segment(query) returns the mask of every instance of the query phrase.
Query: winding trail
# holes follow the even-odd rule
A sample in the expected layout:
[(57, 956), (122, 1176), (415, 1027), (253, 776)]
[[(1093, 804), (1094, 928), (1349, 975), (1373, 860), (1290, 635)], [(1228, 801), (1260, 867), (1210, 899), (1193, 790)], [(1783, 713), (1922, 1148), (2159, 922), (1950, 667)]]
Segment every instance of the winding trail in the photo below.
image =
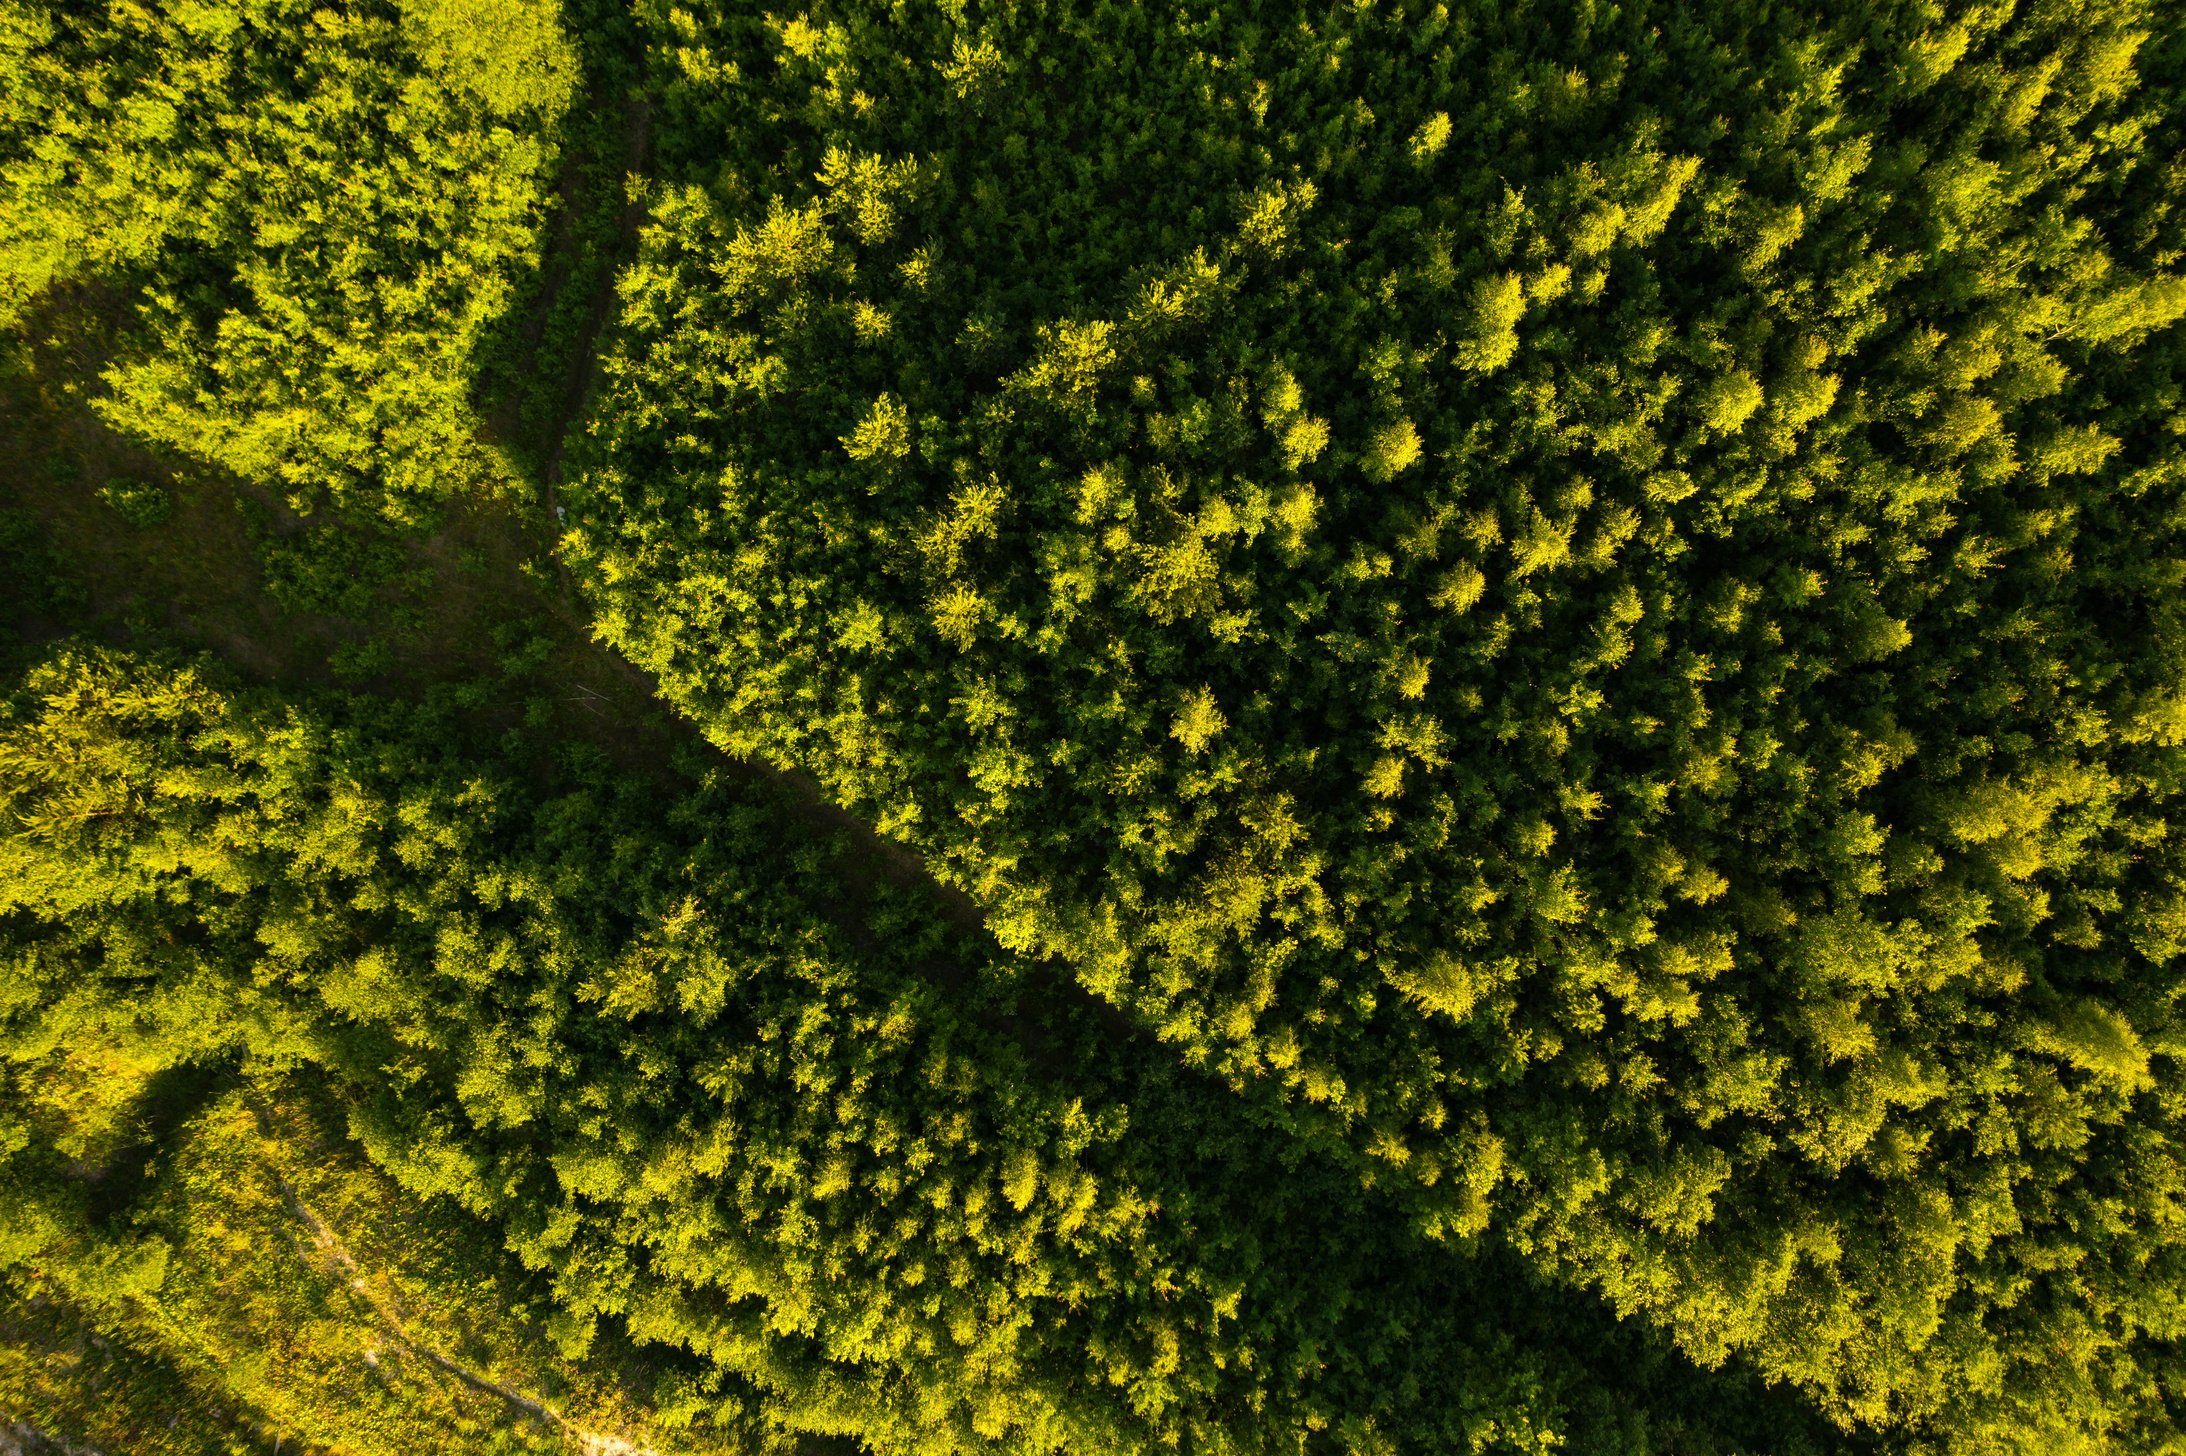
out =
[(655, 1456), (654, 1448), (618, 1436), (585, 1430), (540, 1400), (513, 1389), (471, 1369), (420, 1337), (397, 1309), (379, 1295), (341, 1238), (301, 1197), (293, 1185), (277, 1171), (269, 1169), (291, 1215), (308, 1231), (313, 1249), (371, 1311), (394, 1342), (481, 1393), (500, 1399), (513, 1409), (542, 1424), (553, 1426), (573, 1441), (584, 1456)]

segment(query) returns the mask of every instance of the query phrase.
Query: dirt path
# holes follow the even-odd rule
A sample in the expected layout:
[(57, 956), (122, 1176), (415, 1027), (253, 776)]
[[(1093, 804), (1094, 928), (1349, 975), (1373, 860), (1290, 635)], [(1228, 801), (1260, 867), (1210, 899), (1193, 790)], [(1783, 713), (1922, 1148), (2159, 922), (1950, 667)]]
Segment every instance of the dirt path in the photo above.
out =
[[(543, 441), (532, 441), (532, 454), (543, 462), (538, 483), (545, 522), (553, 522), (541, 547), (553, 557), (560, 591), (551, 606), (573, 657), (582, 661), (586, 670), (572, 681), (580, 710), (600, 718), (616, 705), (588, 682), (609, 677), (665, 717), (670, 738), (703, 744), (703, 736), (662, 698), (651, 674), (592, 639), (590, 616), (573, 575), (559, 553), (558, 528), (566, 517), (560, 496), (570, 435), (589, 409), (600, 374), (600, 343), (613, 321), (616, 296), (611, 279), (594, 296)], [(811, 829), (845, 836), (850, 845), (841, 868), (856, 892), (875, 879), (925, 893), (950, 923), (968, 932), (984, 931), (984, 914), (968, 895), (935, 879), (915, 852), (888, 839), (831, 800), (812, 776), (759, 760), (738, 760), (741, 769), (783, 790), (790, 805)], [(653, 115), (649, 99), (641, 94), (628, 98), (621, 135), (626, 175), (642, 177), (651, 173)], [(522, 332), (534, 349), (540, 344), (555, 289), (569, 282), (570, 269), (561, 261), (549, 267), (548, 279)], [(628, 199), (618, 218), (617, 264), (634, 260), (646, 210), (641, 201)], [(564, 208), (580, 206), (579, 199), (568, 197)]]
[(584, 1430), (540, 1400), (513, 1389), (466, 1367), (418, 1335), (400, 1311), (380, 1296), (339, 1235), (301, 1197), (289, 1180), (269, 1168), (288, 1210), (309, 1235), (310, 1244), (326, 1272), (332, 1272), (373, 1313), (392, 1343), (446, 1372), (474, 1390), (496, 1398), (528, 1418), (563, 1432), (585, 1456), (654, 1456), (653, 1449), (619, 1436)]
[(72, 1442), (50, 1435), (32, 1424), (0, 1417), (0, 1456), (107, 1456), (97, 1448)]

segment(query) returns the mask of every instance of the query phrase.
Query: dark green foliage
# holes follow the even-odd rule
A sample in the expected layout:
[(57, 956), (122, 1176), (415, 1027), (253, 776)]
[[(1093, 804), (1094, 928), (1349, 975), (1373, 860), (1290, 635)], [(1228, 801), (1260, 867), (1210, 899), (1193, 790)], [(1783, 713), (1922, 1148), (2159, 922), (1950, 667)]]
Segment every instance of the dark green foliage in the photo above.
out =
[(606, 632), (726, 749), (798, 766), (979, 900), (1005, 945), (1056, 959), (1267, 1120), (1388, 1189), (1431, 1238), (1491, 1239), (1665, 1327), (1699, 1360), (1740, 1352), (1844, 1421), (1973, 1450), (2176, 1450), (2186, 1298), (2178, 816), (2186, 655), (2178, 321), (2186, 307), (2176, 4), (1822, 5), (883, 6), (840, 0), (787, 18), (721, 5), (644, 7), (665, 95), (659, 184), (583, 460), (571, 548)]
[[(419, 1229), (416, 1300), (491, 1285), (500, 1348), (566, 1382), (611, 1364), (650, 1424), (703, 1448), (1232, 1453), (1656, 1452), (2163, 1453), (2186, 1451), (2186, 871), (2175, 834), (2185, 746), (2186, 15), (2175, 0), (1980, 5), (1361, 1), (1347, 7), (820, 1), (799, 12), (650, 0), (0, 2), (0, 307), (15, 479), (65, 483), (113, 541), (215, 540), (195, 481), (71, 443), (70, 398), (146, 440), (215, 462), (296, 514), (250, 513), (248, 541), (285, 644), (206, 625), (257, 674), (426, 683), (419, 703), (282, 696), (80, 645), (53, 655), (0, 712), (0, 1262), (42, 1305), (0, 1335), (19, 1354), (64, 1306), (120, 1338), (138, 1404), (180, 1379), (350, 1452), (553, 1444), (463, 1378), (360, 1377), (348, 1346), (384, 1315), (298, 1211), (301, 1181), (396, 1260)], [(566, 556), (613, 642), (730, 754), (797, 769), (972, 901), (955, 920), (788, 813), (788, 800), (645, 724), (560, 732), (607, 699), (572, 675), (561, 567), (527, 540), (470, 556), (404, 531), (531, 468), (552, 500), (568, 447)], [(28, 515), (0, 514), (0, 617), (15, 661), (98, 591), (97, 629), (145, 640), (162, 606), (52, 560)], [(574, 431), (607, 277), (644, 212), (595, 406)], [(68, 344), (130, 309), (119, 353)]]
[(49, 546), (34, 519), (20, 510), (0, 508), (0, 662), (11, 656), (19, 640), (42, 619), (51, 622), (77, 605), (83, 593), (64, 562)]
[(130, 525), (140, 528), (148, 528), (161, 524), (172, 515), (173, 501), (166, 489), (158, 484), (125, 478), (116, 478), (100, 489), (99, 495)]
[(413, 563), (413, 540), (373, 518), (354, 522), (328, 513), (283, 521), (256, 499), (237, 498), (257, 557), (265, 593), (285, 616), (308, 615), (345, 619), (343, 626), (369, 634), (337, 643), (327, 655), (331, 672), (343, 681), (358, 682), (385, 675), (397, 660), (396, 637), (412, 642), (429, 626), (422, 603), (433, 585), (433, 570)]
[[(330, 1075), (364, 1149), (410, 1191), (487, 1219), (553, 1292), (547, 1331), (573, 1359), (610, 1328), (700, 1357), (657, 1391), (653, 1415), (767, 1443), (796, 1431), (853, 1434), (872, 1451), (1535, 1452), (1564, 1440), (1594, 1451), (1829, 1451), (1816, 1420), (1742, 1376), (1709, 1377), (1507, 1263), (1418, 1249), (1398, 1208), (1242, 1120), (1229, 1093), (1182, 1074), (1150, 1044), (1113, 1040), (1087, 1006), (1039, 1000), (1029, 969), (951, 934), (915, 897), (881, 891), (853, 919), (818, 843), (786, 827), (766, 794), (716, 770), (670, 800), (575, 753), (543, 796), (448, 750), (453, 719), (360, 700), (306, 707), (222, 693), (204, 676), (73, 649), (33, 673), (0, 729), (0, 914), (8, 935), (0, 1068), (10, 1080), (0, 1258), (56, 1269), (74, 1297), (162, 1309), (200, 1286), (184, 1225), (97, 1211), (71, 1169), (104, 1163), (160, 1069), (230, 1062)], [(244, 1176), (191, 1172), (208, 1190)]]
[(342, 615), (362, 621), (372, 617), (383, 592), (418, 588), (419, 582), (406, 579), (407, 554), (403, 539), (368, 525), (357, 527), (338, 520), (305, 518), (277, 528), (272, 513), (247, 497), (239, 501), (258, 552), (267, 593), (285, 612)]

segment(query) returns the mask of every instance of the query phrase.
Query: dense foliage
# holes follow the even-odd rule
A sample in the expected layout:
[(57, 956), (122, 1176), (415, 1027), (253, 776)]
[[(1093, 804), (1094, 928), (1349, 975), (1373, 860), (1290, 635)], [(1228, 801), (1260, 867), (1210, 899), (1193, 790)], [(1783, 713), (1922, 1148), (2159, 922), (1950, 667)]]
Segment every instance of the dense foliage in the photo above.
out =
[(502, 469), (477, 440), (469, 391), (480, 341), (506, 308), (520, 268), (535, 257), (556, 119), (567, 105), (578, 67), (547, 0), (414, 0), (326, 8), (300, 0), (62, 5), (9, 0), (0, 9), (0, 324), (17, 319), (55, 284), (104, 275), (140, 288), (141, 337), (108, 375), (107, 417), (141, 436), (279, 486), (300, 503), (353, 502), (411, 519), (441, 496), (490, 484)]
[[(631, 1400), (646, 1395), (644, 1372), (628, 1360), (558, 1360), (531, 1315), (536, 1296), (485, 1228), (452, 1207), (420, 1203), (361, 1157), (343, 1135), (338, 1107), (316, 1106), (296, 1077), (235, 1078), (230, 1069), (185, 1067), (154, 1075), (154, 1085), (189, 1109), (161, 1132), (157, 1166), (112, 1157), (98, 1179), (104, 1224), (152, 1236), (157, 1276), (115, 1281), (95, 1237), (74, 1239), (74, 1258), (0, 1278), (0, 1409), (69, 1446), (137, 1456), (276, 1456), (308, 1432), (308, 1450), (328, 1456), (411, 1456), (417, 1452), (564, 1453), (590, 1435), (597, 1454), (660, 1444)], [(49, 1081), (31, 1095), (67, 1124), (76, 1146), (100, 1139), (95, 1108)], [(140, 1085), (96, 1043), (77, 1042), (70, 1059)], [(689, 1456), (726, 1456), (731, 1449), (679, 1431), (674, 1445)], [(46, 1456), (51, 1448), (31, 1438), (26, 1456)]]
[[(1416, 1252), (1402, 1220), (1343, 1173), (1271, 1146), (1233, 1114), (1229, 1093), (1182, 1076), (1149, 1043), (1111, 1040), (1087, 1006), (1029, 1014), (1000, 991), (1017, 974), (896, 891), (850, 920), (818, 844), (769, 813), (772, 796), (714, 770), (662, 815), (654, 791), (576, 755), (547, 796), (441, 748), (456, 732), (445, 711), (280, 703), (223, 693), (205, 676), (77, 648), (35, 669), (0, 729), (0, 808), (18, 828), (0, 847), (0, 913), (8, 930), (0, 1071), (8, 1080), (0, 1259), (50, 1269), (73, 1298), (147, 1303), (182, 1340), (206, 1316), (190, 1219), (97, 1217), (98, 1190), (75, 1173), (157, 1077), (194, 1067), (308, 1068), (334, 1079), (362, 1147), (405, 1188), (487, 1220), (552, 1291), (545, 1327), (571, 1359), (591, 1347), (600, 1322), (701, 1358), (660, 1383), (654, 1418), (753, 1440), (795, 1430), (853, 1433), (875, 1451), (1258, 1452), (1320, 1448), (1349, 1451), (1648, 1451), (1651, 1439), (1740, 1440), (1741, 1423), (1792, 1449), (1818, 1449), (1815, 1423), (1731, 1378), (1700, 1388), (1688, 1368), (1495, 1262)], [(195, 1208), (222, 1186), (247, 1190), (251, 1113), (230, 1101), (177, 1174)], [(1588, 1371), (1610, 1349), (1631, 1368)]]
[(788, 18), (715, 5), (646, 8), (670, 125), (568, 542), (610, 638), (731, 751), (797, 764), (980, 899), (1005, 944), (1053, 958), (1289, 1131), (1398, 1186), (1427, 1234), (1492, 1237), (1668, 1326), (1701, 1359), (1741, 1350), (1848, 1421), (2054, 1449), (2175, 1441), (2186, 1286), (2177, 957), (2186, 940), (2186, 869), (2175, 846), (2183, 710), (2179, 21), (2175, 5), (888, 6), (838, 0)]
[[(813, 0), (794, 14), (704, 0), (0, 0), (0, 1422), (51, 1415), (68, 1441), (197, 1453), (304, 1440), (330, 1456), (430, 1449), (1408, 1456), (1478, 1453), (2186, 1453), (2186, 860), (2186, 15), (2177, 0), (1770, 3)], [(656, 717), (646, 673), (718, 750)]]

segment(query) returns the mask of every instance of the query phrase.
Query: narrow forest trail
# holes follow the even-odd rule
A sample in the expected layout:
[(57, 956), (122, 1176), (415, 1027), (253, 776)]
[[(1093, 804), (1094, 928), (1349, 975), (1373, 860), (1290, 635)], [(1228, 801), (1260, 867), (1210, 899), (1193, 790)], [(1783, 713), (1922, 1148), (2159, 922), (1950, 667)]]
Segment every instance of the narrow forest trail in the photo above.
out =
[[(796, 767), (756, 758), (729, 758), (661, 694), (653, 675), (595, 638), (590, 607), (561, 554), (559, 537), (567, 515), (561, 497), (571, 436), (583, 423), (601, 376), (601, 350), (614, 322), (617, 275), (635, 256), (648, 213), (637, 184), (653, 175), (653, 111), (651, 96), (641, 92), (626, 98), (621, 135), (625, 168), (614, 184), (623, 190), (611, 263), (586, 308), (584, 326), (568, 358), (543, 435), (528, 442), (537, 470), (539, 550), (552, 559), (557, 590), (547, 600), (577, 695), (566, 725), (599, 741), (632, 767), (660, 770), (679, 744), (696, 748), (779, 790), (782, 802), (810, 831), (841, 840), (836, 869), (845, 889), (843, 919), (857, 933), (863, 930), (858, 908), (879, 883), (922, 896), (956, 930), (980, 938), (988, 934), (985, 912), (972, 896), (936, 876), (921, 855), (837, 803), (814, 776)], [(1110, 1037), (1151, 1036), (1122, 1010), (1079, 986), (1067, 967), (1046, 966), (1034, 975), (1016, 1014), (980, 1018), (1014, 1038), (1047, 1075), (1063, 1072), (1038, 1026), (1042, 1002), (1088, 1014)], [(580, 274), (559, 257), (546, 262), (546, 286), (534, 299), (522, 333), (535, 347), (544, 336), (546, 316), (556, 307), (553, 286), (567, 286)], [(565, 216), (574, 214), (584, 200), (564, 191)], [(557, 248), (574, 246), (567, 231), (558, 234)], [(511, 519), (508, 525), (522, 537), (522, 523)], [(947, 980), (946, 969), (935, 967), (936, 979)]]
[[(562, 513), (557, 494), (571, 430), (587, 409), (600, 373), (599, 343), (613, 321), (616, 292), (613, 272), (592, 298), (542, 451), (541, 487), (548, 518), (559, 522)], [(627, 98), (621, 137), (625, 155), (625, 200), (618, 217), (614, 262), (617, 267), (633, 258), (647, 211), (642, 199), (628, 190), (628, 179), (646, 178), (652, 170), (652, 98), (641, 92)], [(574, 595), (576, 585), (564, 567), (563, 580)]]
[(290, 1214), (305, 1231), (321, 1271), (333, 1275), (368, 1308), (392, 1342), (480, 1393), (497, 1399), (525, 1417), (558, 1430), (573, 1443), (582, 1456), (654, 1456), (654, 1448), (614, 1434), (585, 1430), (544, 1402), (465, 1366), (416, 1331), (411, 1321), (381, 1293), (340, 1236), (278, 1171), (267, 1167)]
[[(717, 753), (695, 726), (668, 705), (651, 674), (593, 638), (591, 613), (559, 549), (559, 527), (567, 518), (560, 494), (571, 435), (589, 410), (601, 370), (601, 345), (614, 320), (616, 271), (633, 258), (648, 209), (628, 183), (651, 175), (653, 110), (650, 96), (638, 92), (625, 100), (623, 130), (625, 201), (619, 213), (613, 265), (592, 298), (542, 438), (530, 441), (532, 455), (541, 462), (537, 481), (544, 548), (554, 561), (559, 593), (553, 604), (555, 621), (566, 635), (566, 649), (590, 668), (576, 679), (582, 696), (586, 677), (613, 677), (659, 711), (673, 736)], [(787, 801), (812, 829), (848, 839), (841, 867), (856, 897), (875, 879), (925, 894), (951, 923), (968, 932), (984, 932), (984, 914), (970, 896), (934, 877), (917, 853), (891, 840), (829, 798), (816, 779), (796, 769), (753, 759), (734, 760), (741, 768), (785, 791)], [(558, 287), (567, 286), (576, 273), (564, 257), (548, 261), (546, 281), (521, 331), (534, 350), (541, 344)], [(594, 694), (581, 705), (597, 717), (611, 701)], [(581, 205), (581, 199), (564, 193), (565, 217)], [(566, 230), (556, 239), (559, 248), (574, 246)], [(514, 411), (503, 410), (495, 424), (505, 428)]]
[[(552, 255), (517, 336), (538, 345), (560, 288), (598, 286), (584, 302), (584, 327), (554, 388), (554, 410), (522, 453), (537, 463), (531, 497), (454, 503), (431, 534), (401, 543), (424, 588), (383, 601), (376, 611), (408, 612), (421, 627), (398, 635), (392, 666), (358, 683), (329, 670), (330, 656), (385, 629), (384, 621), (293, 609), (268, 590), (266, 546), (300, 540), (324, 523), (295, 515), (276, 495), (200, 462), (169, 458), (108, 426), (91, 404), (131, 325), (130, 299), (95, 283), (52, 289), (26, 330), (18, 368), (0, 379), (0, 503), (34, 518), (75, 581), (80, 599), (65, 618), (28, 623), (32, 642), (79, 634), (119, 643), (152, 638), (170, 646), (208, 652), (247, 682), (286, 689), (355, 687), (412, 698), (436, 684), (480, 680), (496, 670), (496, 632), (520, 628), (549, 645), (534, 686), (548, 713), (548, 734), (587, 740), (626, 769), (674, 786), (679, 753), (717, 759), (781, 791), (781, 802), (812, 831), (842, 838), (846, 912), (880, 883), (921, 894), (959, 930), (984, 933), (984, 914), (970, 897), (935, 878), (919, 856), (834, 803), (815, 779), (791, 766), (727, 758), (661, 696), (651, 675), (594, 638), (590, 610), (558, 553), (559, 494), (570, 432), (580, 426), (599, 372), (600, 345), (613, 324), (615, 271), (633, 255), (646, 207), (626, 194), (618, 210), (614, 265), (596, 278)], [(172, 497), (172, 516), (154, 530), (128, 526), (99, 495), (116, 478), (149, 481)], [(653, 106), (639, 94), (622, 107), (623, 165), (612, 173), (615, 188), (650, 168)], [(481, 401), (482, 437), (508, 446), (517, 411), (506, 401)], [(528, 707), (516, 689), (497, 690), (484, 711), (499, 726), (514, 727)], [(582, 197), (564, 196), (565, 216), (588, 205)], [(565, 229), (554, 246), (577, 246)]]
[(53, 1436), (30, 1423), (0, 1417), (0, 1456), (109, 1456), (98, 1448), (69, 1441)]

